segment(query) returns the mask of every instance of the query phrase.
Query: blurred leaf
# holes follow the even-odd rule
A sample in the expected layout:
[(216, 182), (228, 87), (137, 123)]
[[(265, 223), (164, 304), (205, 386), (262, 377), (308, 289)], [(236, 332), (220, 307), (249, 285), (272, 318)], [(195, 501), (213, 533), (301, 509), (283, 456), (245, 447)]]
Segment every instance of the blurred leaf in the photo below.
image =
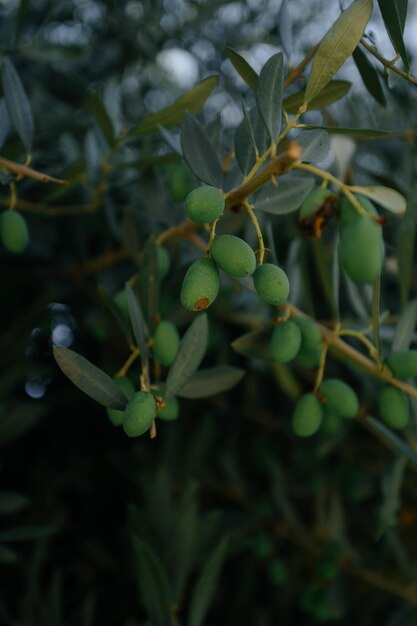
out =
[(249, 173), (256, 161), (256, 152), (261, 155), (264, 151), (266, 146), (266, 131), (265, 126), (261, 118), (257, 107), (253, 107), (248, 113), (243, 105), (243, 110), (244, 118), (236, 130), (235, 135), (235, 151), (236, 159), (241, 170), (245, 174)]
[(417, 186), (413, 185), (409, 194), (406, 212), (401, 221), (398, 231), (396, 240), (396, 250), (399, 268), (398, 271), (401, 299), (403, 304), (407, 303), (414, 272), (413, 264), (415, 252), (415, 243), (417, 228)]
[(179, 392), (177, 396), (191, 399), (209, 397), (221, 393), (230, 389), (239, 383), (245, 374), (245, 371), (231, 366), (219, 366), (206, 369), (202, 369), (193, 374)]
[(1, 545), (0, 546), (0, 564), (9, 564), (14, 563), (19, 560), (18, 554), (14, 551), (5, 546)]
[(0, 532), (0, 542), (9, 543), (7, 542), (30, 541), (34, 541), (44, 539), (57, 532), (57, 528), (51, 525), (47, 526), (36, 526), (18, 527)]
[(270, 350), (271, 334), (267, 331), (261, 330), (259, 331), (252, 331), (241, 336), (232, 342), (231, 346), (235, 351), (244, 356), (250, 358), (266, 360), (270, 360), (272, 358), (270, 355)]
[(315, 185), (315, 180), (311, 177), (304, 177), (291, 175), (279, 179), (279, 183), (278, 188), (271, 184), (266, 185), (256, 198), (255, 203), (255, 208), (270, 214), (280, 215), (289, 213), (297, 210)]
[(265, 64), (260, 73), (256, 89), (256, 100), (258, 109), (268, 132), (271, 142), (276, 140), (280, 133), (282, 118), (282, 108), (283, 88), (284, 68), (283, 53), (276, 53)]
[(227, 47), (226, 50), (229, 59), (241, 77), (254, 92), (257, 86), (258, 76), (254, 69), (250, 65), (237, 51), (230, 47)]
[(141, 360), (143, 367), (146, 367), (148, 359), (146, 345), (147, 331), (139, 299), (129, 283), (127, 282), (125, 285), (128, 301), (128, 308), (134, 336), (137, 345), (140, 351)]
[(43, 45), (42, 47), (33, 45), (34, 46), (26, 46), (20, 49), (21, 55), (29, 58), (29, 59), (44, 63), (61, 63), (70, 62), (81, 59), (85, 53), (85, 47), (78, 45)]
[[(309, 110), (318, 110), (327, 107), (345, 96), (350, 90), (352, 83), (344, 80), (331, 80), (324, 88), (309, 104)], [(288, 114), (296, 114), (303, 103), (305, 98), (305, 88), (285, 98), (283, 102), (283, 107)]]
[(5, 515), (14, 514), (22, 510), (28, 506), (30, 501), (26, 496), (19, 493), (15, 492), (0, 491), (0, 515)]
[(308, 124), (303, 124), (303, 128), (308, 129), (319, 129), (324, 130), (331, 134), (338, 134), (351, 136), (359, 138), (368, 138), (377, 137), (385, 135), (389, 135), (391, 131), (377, 129), (359, 128), (353, 128), (329, 126), (323, 126)]
[(397, 53), (401, 56), (404, 64), (405, 70), (408, 73), (410, 69), (409, 61), (403, 38), (403, 32), (405, 23), (405, 19), (407, 11), (407, 3), (396, 0), (378, 0), (378, 3), (386, 29), (392, 44)]
[(197, 113), (201, 108), (206, 100), (218, 83), (218, 76), (212, 76), (205, 79), (192, 89), (184, 94), (171, 105), (158, 112), (145, 117), (141, 122), (130, 130), (127, 136), (131, 137), (154, 132), (158, 129), (158, 124), (168, 128), (180, 125), (182, 119), (185, 112)]
[(185, 112), (181, 125), (181, 143), (184, 159), (191, 171), (201, 180), (207, 184), (216, 187), (221, 188), (223, 183), (223, 174), (220, 161), (206, 132), (202, 126), (194, 116), (187, 112)]
[(400, 351), (409, 350), (414, 333), (417, 321), (417, 300), (415, 299), (408, 303), (397, 323), (391, 349), (393, 351)]
[(380, 421), (370, 416), (366, 416), (365, 421), (370, 424), (373, 430), (376, 431), (381, 438), (386, 441), (390, 448), (391, 448), (398, 454), (404, 457), (414, 465), (417, 467), (417, 453), (409, 447), (407, 443)]
[(102, 405), (118, 410), (124, 410), (127, 403), (126, 397), (108, 375), (95, 366), (82, 356), (71, 350), (62, 346), (54, 345), (53, 350), (54, 357), (61, 370), (71, 381), (76, 386), (87, 395)]
[(155, 242), (155, 236), (152, 235), (147, 241), (143, 250), (143, 256), (139, 272), (140, 278), (139, 282), (140, 298), (143, 308), (144, 316), (152, 330), (157, 322), (157, 318), (159, 306), (159, 292), (160, 284), (158, 263), (157, 246)]
[(382, 478), (382, 489), (383, 501), (379, 513), (379, 527), (377, 533), (378, 540), (388, 529), (397, 525), (397, 514), (401, 506), (401, 502), (400, 493), (404, 478), (407, 461), (405, 457), (399, 457), (392, 465), (390, 469)]
[(30, 103), (20, 78), (13, 64), (8, 57), (3, 58), (2, 79), (5, 102), (10, 120), (15, 130), (19, 136), (27, 152), (30, 153), (32, 147), (34, 127), (32, 112)]
[(197, 315), (182, 338), (177, 355), (169, 370), (166, 382), (166, 397), (168, 398), (176, 395), (181, 390), (198, 368), (206, 352), (208, 340), (208, 326), (207, 315), (203, 313)]
[(110, 147), (114, 145), (115, 140), (115, 136), (113, 124), (101, 99), (96, 92), (90, 91), (87, 97), (87, 106), (91, 111), (107, 142)]
[(32, 402), (17, 402), (19, 403), (0, 408), (0, 445), (4, 445), (22, 436), (34, 427), (37, 423), (46, 413), (46, 405), (42, 404), (35, 404)]
[(228, 537), (220, 542), (206, 562), (198, 580), (197, 581), (191, 599), (188, 626), (202, 626), (211, 604), (214, 598), (220, 575), (221, 569), (225, 560), (228, 543)]
[(372, 63), (367, 57), (360, 47), (358, 45), (354, 51), (352, 56), (364, 84), (369, 93), (373, 96), (376, 101), (383, 106), (386, 106), (386, 101), (384, 92), (380, 80), (379, 74)]
[(326, 158), (330, 150), (330, 143), (328, 133), (322, 130), (313, 130), (309, 131), (305, 131), (301, 132), (294, 138), (295, 140), (303, 150), (301, 160), (308, 163), (321, 162)]
[(15, 34), (16, 38), (18, 38), (24, 25), (27, 18), (28, 9), (30, 4), (31, 0), (20, 0), (18, 9), (16, 15), (15, 30)]
[(402, 194), (395, 190), (384, 186), (352, 186), (350, 189), (356, 193), (362, 194), (388, 210), (398, 215), (405, 213), (407, 206), (406, 200)]
[(323, 38), (315, 55), (307, 83), (304, 101), (307, 105), (320, 93), (352, 53), (360, 41), (372, 12), (372, 0), (355, 0), (338, 18)]
[(109, 295), (106, 290), (103, 286), (99, 285), (97, 289), (100, 297), (103, 303), (107, 308), (114, 318), (125, 336), (128, 344), (130, 348), (134, 348), (134, 341), (131, 329), (129, 324), (126, 318), (121, 311), (119, 307)]
[[(2, 148), (5, 142), (10, 131), (11, 127), (10, 121), (6, 106), (5, 99), (1, 97), (0, 102), (0, 148)], [(1, 172), (2, 175), (1, 184), (8, 184), (9, 180), (12, 180), (11, 176), (6, 174), (5, 172)]]
[(287, 57), (291, 56), (293, 49), (293, 31), (292, 22), (289, 10), (289, 4), (288, 0), (282, 0), (282, 1), (278, 16), (278, 30), (280, 39)]
[(170, 626), (172, 623), (171, 611), (170, 584), (161, 562), (155, 553), (148, 544), (140, 540), (136, 537), (133, 537), (133, 555), (137, 576), (141, 599), (153, 626)]
[(161, 134), (163, 138), (166, 142), (178, 156), (182, 157), (183, 155), (180, 139), (179, 135), (173, 133), (160, 124), (158, 124), (158, 129)]

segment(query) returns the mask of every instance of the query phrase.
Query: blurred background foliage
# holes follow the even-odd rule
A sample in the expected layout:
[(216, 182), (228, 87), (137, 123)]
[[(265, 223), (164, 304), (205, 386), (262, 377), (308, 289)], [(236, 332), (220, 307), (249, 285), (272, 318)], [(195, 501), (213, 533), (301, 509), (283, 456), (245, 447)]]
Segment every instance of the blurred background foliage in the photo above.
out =
[[(159, 233), (183, 219), (183, 198), (197, 183), (158, 132), (129, 137), (120, 143), (113, 139), (208, 76), (219, 75), (219, 84), (199, 115), (222, 157), (233, 146), (233, 132), (241, 119), (240, 96), (253, 105), (253, 98), (227, 58), (226, 46), (237, 48), (258, 71), (271, 55), (284, 47), (292, 66), (298, 63), (340, 13), (339, 2), (290, 0), (290, 28), (279, 31), (280, 0), (234, 2), (184, 1), (3, 0), (0, 4), (1, 54), (13, 61), (28, 94), (35, 122), (32, 167), (69, 182), (68, 186), (44, 185), (28, 177), (16, 183), (17, 205), (28, 221), (30, 244), (20, 257), (0, 249), (2, 294), (1, 359), (0, 623), (33, 626), (107, 625), (144, 626), (219, 624), (262, 626), (325, 623), (401, 626), (417, 623), (416, 556), (417, 495), (414, 466), (397, 453), (401, 444), (372, 431), (372, 424), (361, 420), (310, 440), (296, 440), (288, 423), (295, 398), (312, 386), (313, 373), (301, 367), (287, 368), (238, 356), (229, 343), (268, 320), (268, 310), (251, 294), (224, 280), (221, 296), (210, 311), (210, 343), (205, 365), (233, 364), (248, 370), (244, 381), (233, 391), (204, 400), (182, 400), (180, 420), (160, 426), (156, 439), (129, 440), (108, 422), (104, 409), (80, 393), (61, 374), (52, 358), (51, 343), (73, 347), (113, 376), (130, 353), (125, 339), (100, 296), (99, 285), (113, 297), (137, 269), (138, 253), (150, 234)], [(414, 320), (409, 337), (410, 346), (415, 340), (416, 292), (414, 242), (416, 223), (416, 88), (392, 73), (387, 77), (375, 60), (386, 99), (385, 107), (373, 101), (351, 60), (339, 74), (354, 84), (348, 96), (325, 111), (308, 113), (309, 123), (388, 129), (394, 134), (379, 140), (335, 139), (326, 165), (355, 184), (382, 183), (397, 189), (410, 200), (405, 217), (389, 216), (384, 231), (387, 252), (381, 298), (387, 324), (381, 329), (384, 346), (390, 346), (400, 314)], [(332, 231), (314, 243), (301, 236), (292, 215), (264, 222), (270, 246), (290, 277), (293, 303), (322, 321), (334, 318)], [(171, 269), (163, 283), (161, 310), (183, 332), (193, 317), (180, 306), (179, 290), (186, 267), (198, 254), (188, 241), (170, 241)], [(346, 361), (331, 358), (328, 372), (353, 384), (361, 400), (362, 415), (375, 413), (378, 385)], [(363, 327), (369, 320), (370, 293), (345, 282), (341, 291), (342, 316)], [(26, 154), (0, 100), (0, 136), (3, 157), (23, 163)], [(376, 7), (367, 31), (386, 57), (395, 57)], [(414, 73), (416, 10), (411, 2), (405, 34)], [(243, 234), (254, 245), (254, 235), (239, 213), (225, 218), (227, 231)], [(403, 441), (410, 461), (417, 442), (416, 413)], [(10, 177), (1, 173), (0, 203), (9, 206)]]

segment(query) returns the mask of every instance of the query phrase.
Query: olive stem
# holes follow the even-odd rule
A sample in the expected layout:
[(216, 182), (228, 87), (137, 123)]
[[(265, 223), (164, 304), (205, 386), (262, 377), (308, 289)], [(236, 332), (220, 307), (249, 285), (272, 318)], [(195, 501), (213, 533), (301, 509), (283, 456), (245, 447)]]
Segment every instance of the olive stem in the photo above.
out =
[(353, 330), (345, 329), (347, 330), (342, 330), (338, 331), (338, 336), (349, 336), (353, 337), (357, 339), (366, 346), (369, 352), (370, 357), (375, 360), (377, 357), (377, 350), (375, 346), (362, 332)]
[(140, 354), (140, 352), (138, 348), (134, 348), (131, 354), (120, 369), (116, 374), (115, 377), (117, 378), (121, 378), (125, 376), (134, 362), (136, 361)]
[(321, 352), (319, 365), (318, 369), (314, 388), (314, 392), (316, 392), (320, 386), (323, 380), (325, 369), (329, 344), (325, 341)]
[(218, 219), (217, 219), (213, 221), (210, 228), (209, 240), (207, 246), (207, 252), (209, 252), (211, 248), (211, 246), (214, 240), (216, 233), (216, 228), (218, 221)]
[(380, 277), (377, 278), (372, 285), (372, 303), (371, 307), (372, 319), (372, 325), (374, 342), (376, 351), (376, 355), (377, 361), (379, 366), (381, 366), (381, 359), (379, 323), (380, 311)]
[(253, 224), (257, 235), (259, 246), (258, 255), (259, 253), (258, 264), (262, 265), (264, 261), (265, 249), (264, 241), (261, 229), (257, 218), (253, 209), (253, 205), (251, 205), (248, 201), (244, 201), (244, 205)]
[(408, 74), (399, 68), (394, 64), (397, 60), (397, 56), (393, 61), (390, 61), (381, 55), (375, 47), (370, 45), (362, 38), (360, 42), (367, 50), (371, 54), (386, 68), (384, 69), (389, 69), (396, 73), (409, 82), (417, 87), (417, 78), (416, 78), (410, 74)]

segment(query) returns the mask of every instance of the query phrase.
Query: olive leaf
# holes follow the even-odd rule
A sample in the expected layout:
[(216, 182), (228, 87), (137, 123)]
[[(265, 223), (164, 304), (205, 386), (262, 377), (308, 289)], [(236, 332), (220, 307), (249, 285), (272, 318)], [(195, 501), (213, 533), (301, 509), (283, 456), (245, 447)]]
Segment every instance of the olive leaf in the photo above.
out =
[(229, 366), (220, 366), (211, 368), (202, 369), (194, 373), (185, 384), (178, 393), (179, 397), (191, 399), (202, 398), (212, 396), (230, 389), (239, 383), (245, 374), (245, 370)]
[(5, 101), (9, 118), (13, 126), (20, 138), (27, 152), (30, 153), (32, 146), (34, 129), (34, 125), (31, 107), (26, 92), (19, 75), (10, 59), (7, 57), (3, 59), (2, 78), (3, 88)]
[(87, 97), (87, 105), (93, 114), (95, 119), (105, 138), (109, 146), (113, 146), (115, 141), (115, 134), (112, 121), (101, 99), (97, 93), (93, 91), (90, 91)]
[(246, 357), (264, 360), (273, 360), (270, 354), (271, 332), (263, 330), (246, 333), (235, 340), (231, 343), (231, 347), (238, 353)]
[(352, 53), (361, 39), (372, 12), (373, 0), (355, 0), (339, 17), (323, 38), (315, 55), (305, 91), (304, 103), (308, 105), (324, 88)]
[(406, 200), (402, 194), (391, 188), (383, 186), (353, 186), (350, 188), (354, 193), (359, 193), (367, 197), (383, 207), (384, 208), (398, 215), (405, 213), (407, 206)]
[(278, 187), (274, 186), (270, 183), (264, 186), (263, 190), (256, 196), (255, 205), (256, 209), (260, 210), (266, 213), (277, 215), (281, 215), (293, 212), (299, 208), (316, 183), (312, 177), (306, 177), (289, 175), (289, 176), (280, 178)]
[(364, 84), (369, 93), (373, 96), (376, 101), (383, 106), (386, 106), (386, 101), (384, 92), (380, 80), (379, 74), (369, 59), (359, 46), (354, 51), (352, 56)]
[(277, 139), (281, 128), (284, 69), (283, 53), (277, 53), (268, 60), (263, 67), (260, 73), (256, 89), (256, 100), (258, 109), (269, 135), (271, 142)]
[(417, 467), (417, 453), (401, 438), (380, 421), (368, 415), (365, 420), (372, 428), (373, 430), (377, 432), (379, 437), (387, 443), (388, 447), (392, 449), (399, 455), (404, 457), (415, 466)]
[(289, 0), (282, 0), (280, 10), (278, 16), (278, 30), (280, 39), (285, 52), (288, 57), (290, 57), (293, 49), (293, 33), (292, 22), (289, 10)]
[(322, 126), (310, 124), (302, 124), (303, 128), (311, 130), (312, 129), (318, 129), (326, 131), (331, 134), (352, 136), (358, 138), (370, 138), (377, 137), (385, 135), (389, 135), (391, 131), (384, 130), (380, 129), (358, 128), (354, 128), (330, 126)]
[(128, 308), (133, 331), (134, 336), (138, 347), (140, 351), (142, 365), (145, 369), (147, 367), (148, 359), (146, 344), (146, 340), (148, 332), (144, 319), (139, 299), (129, 283), (127, 282), (125, 285), (128, 301)]
[(201, 108), (215, 87), (217, 86), (218, 80), (218, 76), (212, 76), (205, 79), (192, 89), (184, 94), (171, 105), (157, 112), (146, 117), (138, 124), (131, 129), (126, 136), (132, 138), (142, 134), (146, 134), (155, 132), (159, 125), (169, 128), (180, 124), (185, 112), (197, 113)]
[[(346, 95), (349, 91), (353, 83), (343, 80), (331, 80), (317, 96), (312, 99), (308, 106), (309, 110), (319, 110), (334, 103)], [(288, 114), (296, 114), (303, 103), (305, 98), (305, 89), (294, 93), (283, 100), (283, 107)]]
[(255, 92), (258, 80), (258, 75), (248, 62), (235, 50), (231, 47), (227, 47), (226, 51), (229, 59), (241, 77), (247, 84)]
[(403, 38), (403, 34), (407, 10), (407, 3), (403, 0), (378, 0), (378, 3), (386, 29), (393, 46), (397, 53), (401, 56), (406, 72), (410, 71), (409, 61)]
[(191, 114), (186, 111), (181, 124), (181, 143), (184, 159), (191, 171), (201, 180), (207, 184), (216, 187), (221, 188), (223, 183), (223, 174), (220, 161), (206, 132), (197, 119)]
[(61, 370), (71, 381), (76, 386), (87, 395), (104, 406), (118, 410), (124, 410), (127, 403), (126, 397), (108, 375), (79, 354), (69, 349), (62, 346), (54, 345), (53, 350), (54, 357)]
[(301, 132), (294, 138), (295, 140), (303, 150), (302, 155), (300, 158), (301, 161), (311, 163), (323, 161), (328, 155), (330, 148), (330, 144), (328, 134), (326, 131), (317, 129), (315, 130), (306, 130)]
[(248, 113), (242, 103), (243, 112), (244, 116), (242, 121), (235, 131), (235, 151), (236, 159), (241, 170), (244, 174), (248, 173), (256, 162), (256, 150), (260, 155), (264, 152), (266, 145), (266, 129), (258, 111), (257, 107), (253, 107)]
[(393, 352), (397, 351), (408, 350), (410, 347), (417, 323), (417, 300), (415, 299), (408, 304), (399, 318), (395, 331), (391, 349)]

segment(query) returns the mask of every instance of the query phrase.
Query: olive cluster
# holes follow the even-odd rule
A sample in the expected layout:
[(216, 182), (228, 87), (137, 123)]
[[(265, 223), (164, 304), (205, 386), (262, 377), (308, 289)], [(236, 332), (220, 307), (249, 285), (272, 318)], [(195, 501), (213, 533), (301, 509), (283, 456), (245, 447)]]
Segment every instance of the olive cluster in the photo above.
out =
[[(136, 391), (130, 379), (125, 376), (114, 378), (115, 382), (126, 397), (128, 402), (124, 411), (107, 408), (107, 415), (114, 426), (122, 426), (125, 433), (130, 437), (140, 436), (149, 430), (156, 418), (171, 421), (177, 419), (179, 414), (179, 404), (178, 399), (174, 397), (165, 402), (161, 396), (161, 391), (157, 390), (151, 391)], [(156, 327), (153, 338), (152, 351), (154, 359), (164, 366), (169, 366), (174, 361), (180, 345), (180, 337), (174, 324), (166, 320), (162, 320)]]
[[(219, 268), (231, 277), (240, 278), (253, 275), (254, 285), (259, 296), (267, 303), (273, 305), (279, 305), (287, 299), (289, 292), (289, 281), (284, 271), (279, 267), (270, 263), (261, 264), (257, 266), (255, 253), (245, 241), (234, 235), (224, 234), (214, 238), (210, 248), (210, 257), (204, 257), (197, 260), (188, 268), (183, 281), (181, 292), (181, 301), (185, 308), (192, 311), (197, 311), (205, 309), (213, 303), (219, 293)], [(213, 222), (223, 215), (225, 204), (223, 192), (219, 189), (208, 186), (202, 186), (190, 192), (186, 199), (186, 213), (190, 219), (199, 224), (205, 224)]]

